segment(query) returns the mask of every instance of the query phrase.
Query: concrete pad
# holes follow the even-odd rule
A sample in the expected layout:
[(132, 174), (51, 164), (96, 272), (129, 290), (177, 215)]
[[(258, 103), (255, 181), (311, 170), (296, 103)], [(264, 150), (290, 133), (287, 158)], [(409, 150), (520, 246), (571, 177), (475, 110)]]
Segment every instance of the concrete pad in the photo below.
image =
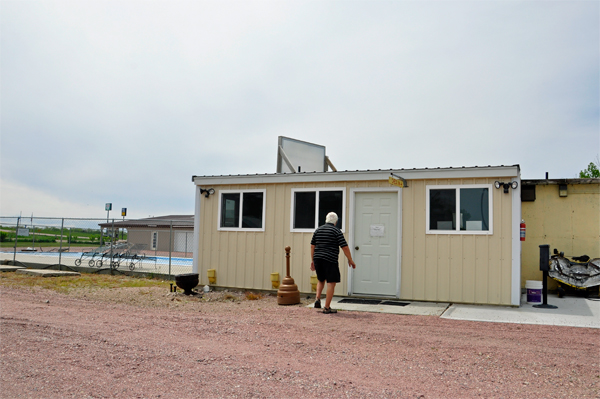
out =
[[(422, 302), (414, 302), (402, 300), (410, 304), (405, 306), (339, 303), (344, 297), (334, 297), (332, 301), (332, 308), (339, 310), (386, 313), (404, 315), (426, 315), (437, 316), (447, 319), (489, 322), (548, 325), (593, 328), (600, 328), (600, 301), (596, 300), (577, 297), (569, 297), (559, 298), (555, 295), (548, 295), (548, 304), (557, 306), (557, 309), (536, 308), (526, 302), (526, 295), (523, 295), (520, 307), (495, 306)], [(314, 307), (314, 302), (307, 306)], [(324, 298), (322, 298), (322, 306), (324, 303)]]
[(49, 277), (75, 276), (80, 276), (81, 274), (77, 272), (65, 271), (52, 270), (30, 269), (20, 269), (15, 272), (21, 274), (25, 274), (34, 276)]
[(555, 295), (548, 295), (547, 303), (558, 307), (555, 309), (536, 308), (526, 302), (526, 298), (524, 294), (520, 307), (485, 306), (453, 304), (441, 317), (449, 319), (494, 322), (514, 323), (523, 324), (534, 324), (594, 328), (600, 328), (600, 301), (596, 300), (577, 297), (569, 297), (559, 298)]
[[(410, 303), (406, 306), (386, 305), (376, 304), (378, 305), (366, 304), (340, 303), (338, 302), (345, 298), (335, 297), (332, 300), (331, 307), (338, 310), (349, 311), (375, 312), (380, 313), (384, 313), (404, 315), (415, 315), (440, 316), (445, 312), (449, 305), (449, 303), (417, 302), (402, 301)], [(324, 306), (324, 298), (321, 299), (322, 306)], [(314, 303), (308, 306), (313, 307)]]
[(13, 272), (20, 269), (24, 269), (26, 267), (22, 266), (14, 266), (4, 265), (0, 265), (0, 272)]

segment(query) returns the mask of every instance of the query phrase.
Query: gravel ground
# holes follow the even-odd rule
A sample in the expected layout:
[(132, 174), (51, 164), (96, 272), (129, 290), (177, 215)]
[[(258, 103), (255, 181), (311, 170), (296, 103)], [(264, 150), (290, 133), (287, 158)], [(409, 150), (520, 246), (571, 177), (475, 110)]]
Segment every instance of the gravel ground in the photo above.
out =
[(61, 294), (48, 290), (0, 287), (1, 321), (0, 398), (316, 398), (598, 398), (600, 394), (600, 331), (596, 329), (458, 321), (429, 316), (408, 316), (347, 311), (328, 316), (304, 305), (311, 303), (305, 298), (299, 306), (279, 306), (273, 295), (249, 301), (242, 292), (212, 292), (201, 298), (169, 293), (167, 288), (141, 288), (82, 290)]

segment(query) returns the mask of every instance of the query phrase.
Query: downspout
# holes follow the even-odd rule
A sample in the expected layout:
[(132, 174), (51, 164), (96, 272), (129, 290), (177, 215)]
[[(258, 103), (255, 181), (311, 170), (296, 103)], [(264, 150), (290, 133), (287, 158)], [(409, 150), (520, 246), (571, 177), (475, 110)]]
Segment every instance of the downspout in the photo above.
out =
[[(194, 225), (194, 231), (193, 258), (192, 273), (199, 273), (199, 248), (200, 228), (201, 222), (200, 218), (201, 206), (201, 200), (202, 196), (200, 192), (200, 187), (196, 185), (195, 202)], [(193, 176), (192, 180), (193, 182), (194, 178)]]
[(520, 306), (521, 298), (521, 259), (522, 245), (520, 239), (520, 224), (522, 219), (521, 204), (521, 183), (520, 168), (518, 168), (515, 180), (518, 182), (518, 186), (516, 190), (512, 190), (512, 217), (511, 221), (512, 251), (511, 286), (511, 305), (516, 306)]

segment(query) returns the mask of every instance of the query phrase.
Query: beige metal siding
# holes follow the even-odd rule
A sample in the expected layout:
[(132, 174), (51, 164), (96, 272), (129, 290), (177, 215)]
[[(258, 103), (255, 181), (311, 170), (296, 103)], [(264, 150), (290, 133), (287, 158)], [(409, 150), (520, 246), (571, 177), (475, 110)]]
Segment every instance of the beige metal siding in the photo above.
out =
[(141, 244), (146, 246), (145, 249), (149, 249), (151, 246), (151, 240), (150, 231), (144, 230), (129, 228), (127, 236), (128, 238), (128, 243), (135, 244)]
[[(216, 269), (217, 286), (256, 289), (271, 289), (270, 274), (278, 271), (282, 280), (285, 275), (285, 246), (291, 246), (291, 274), (302, 293), (311, 292), (310, 279), (310, 241), (313, 233), (290, 232), (291, 193), (292, 188), (311, 188), (340, 187), (345, 188), (346, 201), (345, 205), (344, 234), (348, 241), (351, 188), (380, 187), (391, 187), (387, 181), (363, 181), (359, 182), (290, 183), (213, 186), (216, 192), (208, 198), (201, 197), (199, 256), (198, 270), (202, 284), (207, 284), (207, 269)], [(502, 304), (510, 304), (511, 282), (511, 195), (492, 188), (493, 206), (493, 235), (466, 235), (426, 234), (426, 185), (493, 184), (494, 180), (484, 179), (426, 180), (410, 180), (408, 188), (402, 189), (402, 242), (399, 251), (401, 255), (401, 298), (410, 300)], [(240, 190), (245, 189), (266, 189), (265, 232), (217, 231), (219, 190)], [(348, 268), (346, 259), (340, 250), (341, 283), (336, 286), (336, 295), (348, 295)]]
[(168, 252), (170, 248), (171, 244), (170, 242), (171, 238), (171, 234), (169, 230), (164, 231), (166, 230), (156, 229), (158, 230), (153, 230), (158, 232), (158, 234), (157, 251), (166, 252)]
[[(310, 248), (311, 233), (290, 232), (290, 225), (292, 196), (292, 189), (301, 188), (328, 188), (337, 187), (346, 189), (346, 195), (344, 227), (344, 235), (348, 240), (349, 212), (348, 206), (351, 187), (389, 186), (387, 182), (335, 183), (321, 183), (242, 185), (231, 185), (213, 186), (216, 192), (208, 198), (201, 197), (201, 231), (199, 245), (199, 272), (202, 284), (208, 284), (207, 269), (216, 269), (217, 286), (259, 289), (271, 289), (270, 273), (278, 272), (282, 280), (286, 273), (285, 246), (291, 246), (291, 275), (302, 292), (311, 292), (310, 277), (313, 273), (309, 269), (311, 261)], [(264, 232), (218, 231), (218, 204), (220, 190), (242, 190), (244, 189), (265, 189), (266, 208), (264, 221), (266, 226)], [(336, 286), (336, 295), (346, 295), (348, 291), (347, 280), (348, 272), (347, 261), (340, 250), (341, 283)]]
[(409, 187), (403, 190), (401, 285), (401, 298), (412, 300), (498, 304), (510, 304), (511, 282), (511, 206), (511, 194), (504, 194), (502, 189), (498, 190), (492, 188), (491, 193), (493, 204), (493, 235), (482, 235), (426, 234), (426, 186), (446, 185), (491, 184), (496, 180), (484, 179), (467, 179), (443, 180), (430, 180), (411, 181)]

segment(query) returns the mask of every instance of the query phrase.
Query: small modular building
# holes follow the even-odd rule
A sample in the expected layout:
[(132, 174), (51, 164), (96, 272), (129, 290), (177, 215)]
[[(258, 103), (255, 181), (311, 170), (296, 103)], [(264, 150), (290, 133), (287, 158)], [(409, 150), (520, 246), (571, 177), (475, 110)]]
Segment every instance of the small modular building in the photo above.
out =
[(208, 284), (207, 269), (216, 270), (216, 286), (265, 290), (272, 289), (270, 275), (275, 272), (285, 277), (285, 246), (291, 246), (291, 274), (301, 293), (311, 293), (310, 241), (315, 228), (322, 224), (327, 213), (334, 210), (339, 216), (338, 226), (344, 234), (357, 264), (356, 270), (349, 268), (341, 250), (339, 259), (342, 279), (334, 294), (341, 296), (380, 297), (408, 300), (519, 306), (521, 294), (521, 245), (519, 230), (521, 219), (520, 166), (498, 166), (424, 169), (408, 169), (213, 176), (192, 176), (196, 188), (193, 272), (200, 274), (201, 284)]
[(168, 215), (166, 216), (154, 217), (101, 223), (100, 227), (109, 231), (113, 230), (117, 231), (123, 229), (127, 229), (127, 242), (134, 245), (139, 249), (164, 252), (172, 251), (192, 254), (194, 245), (193, 242), (194, 215)]

